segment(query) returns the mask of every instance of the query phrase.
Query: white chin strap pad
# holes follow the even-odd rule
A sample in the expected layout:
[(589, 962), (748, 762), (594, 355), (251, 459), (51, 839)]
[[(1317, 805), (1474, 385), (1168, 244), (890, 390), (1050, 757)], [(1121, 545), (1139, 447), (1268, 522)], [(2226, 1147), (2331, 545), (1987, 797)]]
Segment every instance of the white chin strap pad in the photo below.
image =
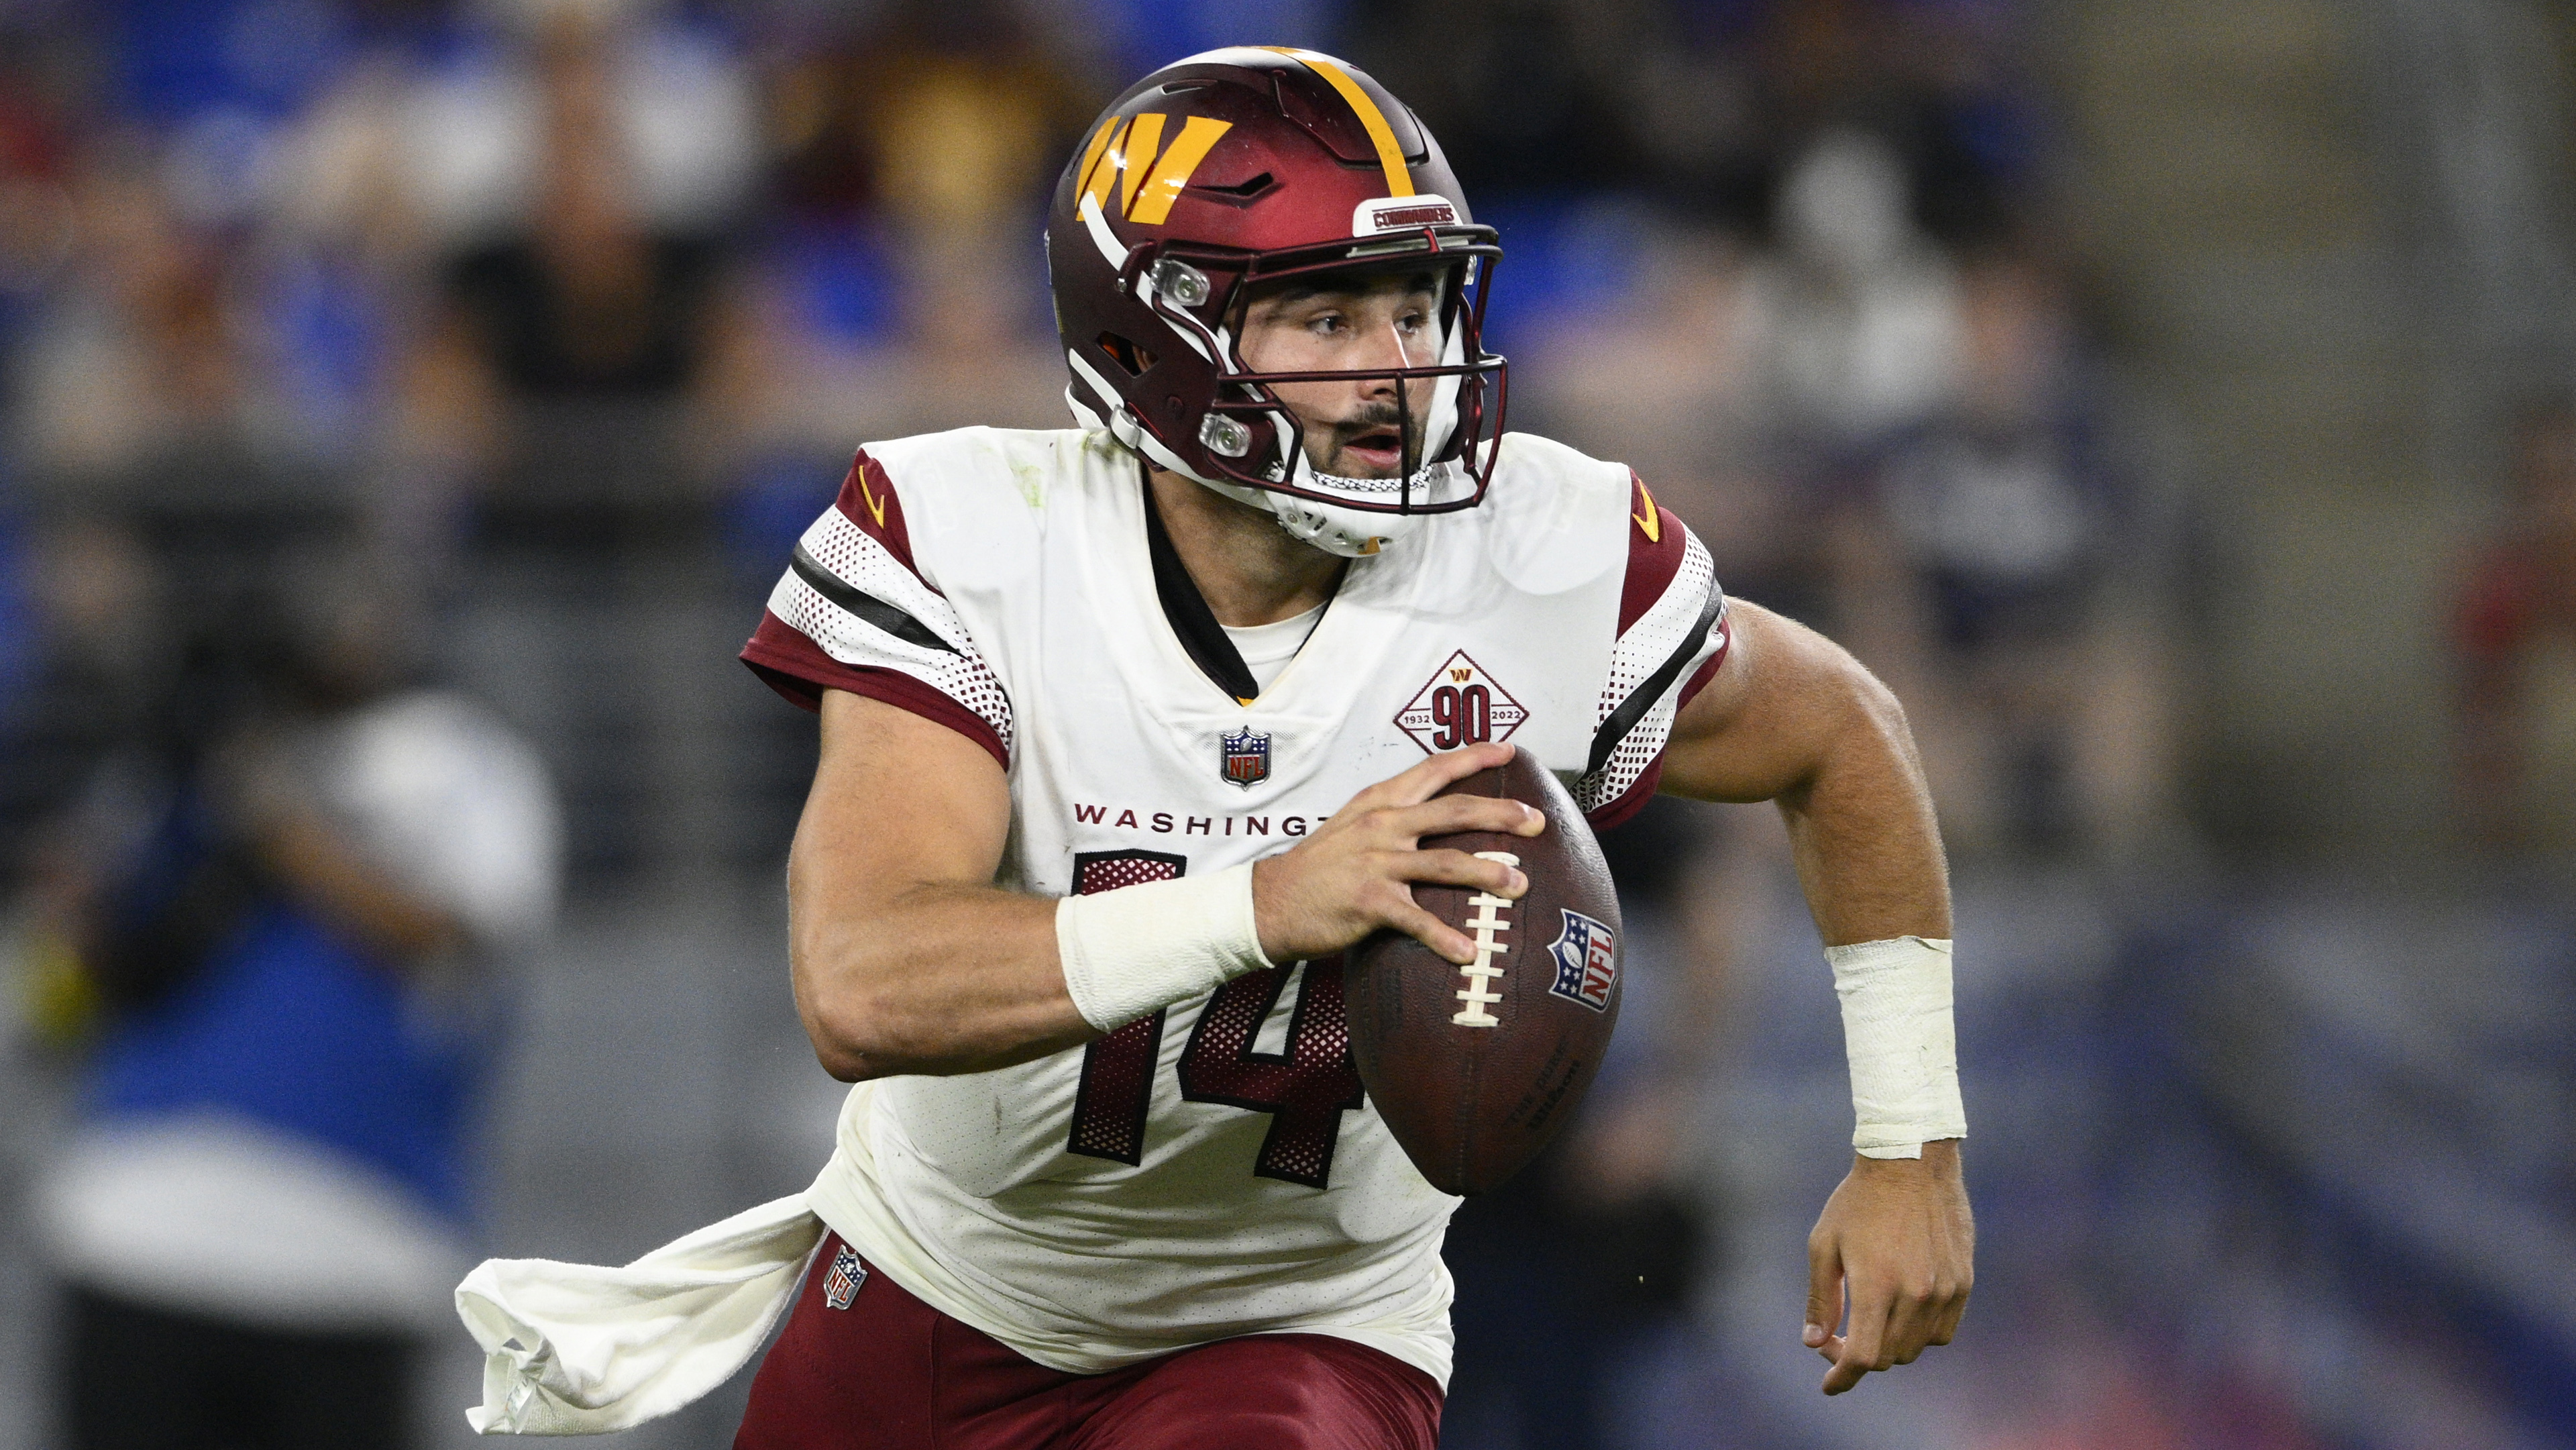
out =
[(1422, 516), (1375, 513), (1342, 508), (1261, 490), (1283, 529), (1298, 539), (1337, 556), (1352, 558), (1370, 556), (1410, 532)]
[(1228, 481), (1209, 480), (1185, 473), (1225, 497), (1271, 512), (1281, 528), (1293, 538), (1340, 557), (1357, 558), (1371, 555), (1404, 536), (1419, 523), (1421, 516), (1380, 513), (1339, 507)]
[[(1109, 430), (1120, 443), (1155, 466), (1187, 477), (1226, 497), (1270, 512), (1292, 537), (1337, 556), (1351, 558), (1369, 557), (1409, 533), (1423, 517), (1346, 507), (1202, 475), (1188, 468), (1122, 406), (1108, 421)], [(1344, 480), (1316, 473), (1300, 450), (1293, 477), (1298, 487), (1326, 492), (1339, 488), (1392, 492), (1393, 480)], [(1436, 501), (1464, 475), (1453, 463), (1417, 470), (1413, 486), (1426, 501)], [(1080, 418), (1087, 414), (1068, 388), (1068, 400)]]

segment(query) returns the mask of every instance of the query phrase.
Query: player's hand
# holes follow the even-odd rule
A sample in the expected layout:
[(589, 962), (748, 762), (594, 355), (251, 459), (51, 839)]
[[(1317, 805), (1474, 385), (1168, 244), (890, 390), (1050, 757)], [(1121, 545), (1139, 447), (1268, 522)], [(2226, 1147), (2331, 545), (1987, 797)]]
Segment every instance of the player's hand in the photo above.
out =
[[(1926, 1346), (1950, 1344), (1964, 1311), (1973, 1281), (1974, 1225), (1960, 1170), (1957, 1141), (1925, 1143), (1921, 1160), (1855, 1158), (1854, 1168), (1829, 1199), (1809, 1239), (1810, 1283), (1803, 1341), (1833, 1364), (1821, 1387), (1828, 1396), (1850, 1390), (1868, 1372), (1914, 1361)], [(1848, 1301), (1849, 1325), (1836, 1335)]]
[(1520, 870), (1455, 849), (1419, 850), (1419, 839), (1469, 830), (1534, 836), (1544, 829), (1545, 817), (1532, 806), (1499, 798), (1435, 793), (1466, 776), (1508, 763), (1512, 747), (1487, 742), (1430, 758), (1361, 792), (1294, 849), (1259, 861), (1254, 868), (1253, 891), (1259, 942), (1271, 961), (1282, 963), (1337, 953), (1383, 927), (1411, 935), (1440, 956), (1463, 965), (1475, 960), (1474, 943), (1415, 902), (1410, 887), (1415, 882), (1477, 888), (1515, 899), (1528, 889)]

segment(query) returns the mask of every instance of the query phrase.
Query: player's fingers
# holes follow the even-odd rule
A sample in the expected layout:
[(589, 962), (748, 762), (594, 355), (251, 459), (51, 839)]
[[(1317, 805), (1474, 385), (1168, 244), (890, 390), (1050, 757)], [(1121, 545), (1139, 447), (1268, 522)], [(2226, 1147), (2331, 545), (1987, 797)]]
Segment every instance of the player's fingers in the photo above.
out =
[(1827, 1395), (1838, 1395), (1856, 1386), (1869, 1370), (1867, 1365), (1854, 1360), (1848, 1342), (1844, 1340), (1836, 1340), (1839, 1351), (1822, 1384), (1822, 1392)]
[(1836, 1354), (1822, 1384), (1822, 1392), (1828, 1396), (1841, 1394), (1853, 1388), (1875, 1368), (1876, 1353), (1874, 1349), (1864, 1349), (1853, 1335), (1846, 1335), (1835, 1341)]
[(1372, 823), (1390, 840), (1400, 840), (1408, 845), (1420, 839), (1471, 831), (1532, 834), (1544, 828), (1545, 815), (1525, 803), (1494, 797), (1451, 795), (1409, 806), (1382, 809)]
[(1411, 936), (1452, 964), (1465, 965), (1475, 962), (1476, 950), (1472, 940), (1414, 902), (1403, 887), (1392, 887), (1395, 898), (1378, 904), (1374, 914), (1385, 926)]
[(1891, 1307), (1885, 1289), (1856, 1282), (1851, 1284), (1850, 1322), (1844, 1337), (1843, 1350), (1825, 1381), (1826, 1394), (1838, 1394), (1852, 1387), (1868, 1372), (1888, 1368), (1893, 1362), (1887, 1345)]
[(1945, 1291), (1933, 1314), (1927, 1342), (1932, 1345), (1947, 1345), (1955, 1337), (1964, 1313), (1972, 1287), (1972, 1274), (1962, 1274), (1945, 1282)]
[(1810, 1274), (1802, 1342), (1830, 1358), (1838, 1356), (1840, 1345), (1833, 1332), (1842, 1322), (1842, 1278), (1838, 1251), (1830, 1242), (1811, 1237), (1808, 1248)]
[(1414, 805), (1429, 799), (1454, 782), (1481, 771), (1498, 768), (1511, 760), (1513, 747), (1496, 742), (1482, 742), (1453, 751), (1432, 756), (1360, 794), (1364, 797), (1383, 791), (1372, 804)]
[(1510, 865), (1453, 849), (1387, 853), (1388, 870), (1404, 881), (1477, 888), (1515, 899), (1525, 893), (1529, 883), (1524, 873)]
[(1882, 1346), (1882, 1367), (1913, 1363), (1928, 1343), (1939, 1309), (1940, 1294), (1929, 1282), (1899, 1285), (1891, 1305), (1886, 1333)]
[(1968, 1296), (1967, 1288), (1963, 1286), (1935, 1322), (1929, 1341), (1932, 1345), (1946, 1345), (1952, 1342), (1957, 1333), (1963, 1318)]

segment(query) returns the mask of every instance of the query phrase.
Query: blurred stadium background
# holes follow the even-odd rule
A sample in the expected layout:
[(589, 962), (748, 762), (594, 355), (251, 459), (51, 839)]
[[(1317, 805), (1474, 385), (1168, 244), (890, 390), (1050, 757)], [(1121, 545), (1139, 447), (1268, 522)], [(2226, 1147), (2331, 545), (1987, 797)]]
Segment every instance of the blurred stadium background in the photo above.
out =
[[(1742, 595), (1825, 627), (1907, 699), (1927, 754), (1958, 871), (1962, 1052), (1982, 1275), (1962, 1339), (1826, 1402), (1798, 1343), (1804, 1232), (1846, 1159), (1847, 1103), (1828, 981), (1766, 810), (1658, 806), (1613, 850), (1642, 924), (1624, 1056), (1595, 1091), (1582, 1132), (1539, 1171), (1461, 1215), (1454, 1448), (2576, 1446), (2576, 7), (2541, 0), (0, 0), (0, 1448), (62, 1445), (66, 1287), (93, 1266), (44, 1208), (133, 1013), (167, 1010), (149, 944), (83, 958), (82, 923), (111, 925), (138, 847), (195, 802), (216, 844), (283, 819), (258, 802), (323, 789), (279, 746), (389, 701), (437, 702), (474, 722), (467, 780), (422, 783), (389, 765), (392, 795), (544, 772), (498, 840), (520, 853), (480, 954), (426, 950), (401, 981), (402, 1028), (449, 1040), (471, 1127), (438, 1194), (467, 1252), (618, 1261), (736, 1208), (802, 1187), (840, 1091), (814, 1067), (785, 988), (782, 854), (810, 767), (812, 725), (731, 661), (794, 538), (867, 439), (967, 424), (1061, 427), (1039, 245), (1044, 194), (1084, 122), (1128, 77), (1239, 40), (1345, 55), (1405, 97), (1440, 138), (1506, 254), (1491, 331), (1513, 361), (1512, 422), (1631, 463), (1694, 526)], [(461, 1445), (478, 1369), (450, 1323), (418, 1351), (412, 1441)], [(618, 1443), (724, 1444), (743, 1386)], [(157, 1267), (138, 1293), (201, 1304), (221, 1264)]]

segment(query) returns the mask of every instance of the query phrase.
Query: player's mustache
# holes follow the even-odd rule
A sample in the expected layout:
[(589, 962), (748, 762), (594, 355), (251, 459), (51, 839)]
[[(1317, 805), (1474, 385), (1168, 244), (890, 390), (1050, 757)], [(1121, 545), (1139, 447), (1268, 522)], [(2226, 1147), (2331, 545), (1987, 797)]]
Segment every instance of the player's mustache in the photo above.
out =
[(1365, 404), (1358, 413), (1332, 424), (1335, 445), (1347, 445), (1363, 435), (1381, 428), (1404, 429), (1406, 422), (1405, 413), (1390, 401)]

